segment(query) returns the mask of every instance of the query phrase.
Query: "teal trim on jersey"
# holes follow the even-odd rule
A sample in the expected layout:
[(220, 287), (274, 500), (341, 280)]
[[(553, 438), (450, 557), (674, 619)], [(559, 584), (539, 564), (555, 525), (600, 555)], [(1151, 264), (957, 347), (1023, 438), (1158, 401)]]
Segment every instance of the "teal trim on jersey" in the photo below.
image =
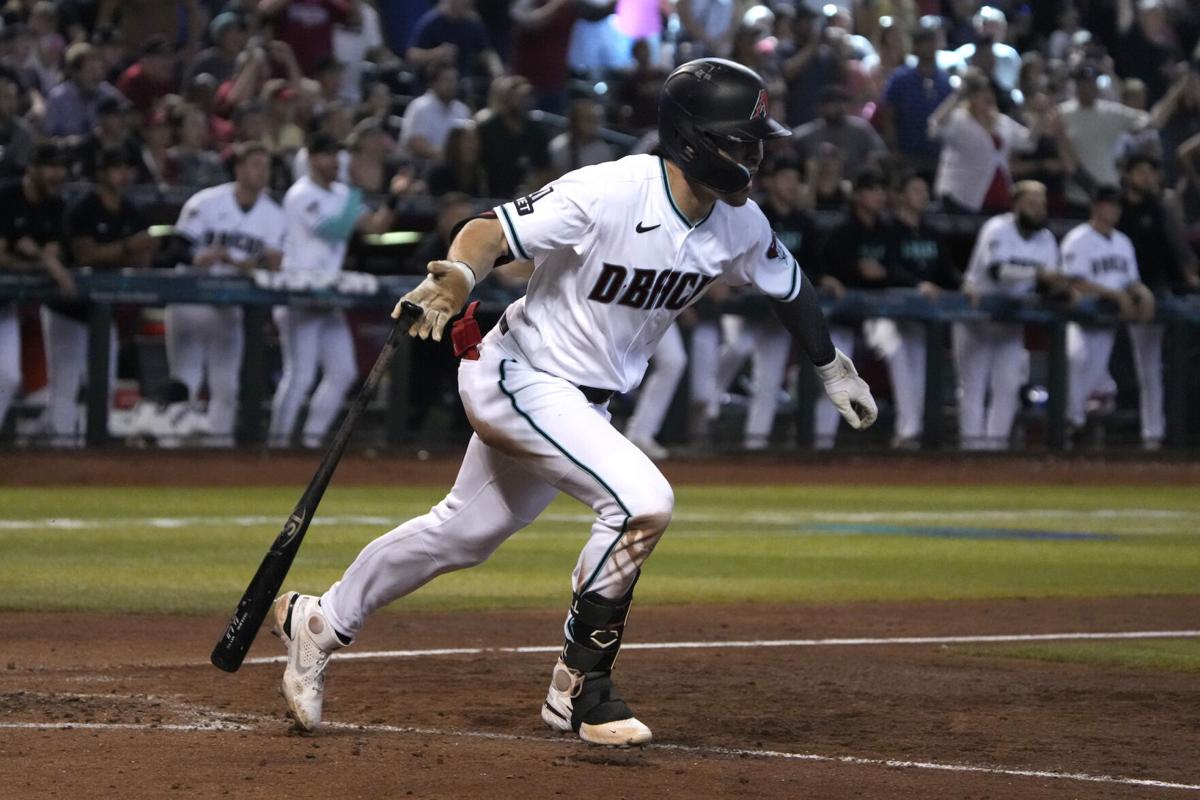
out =
[(800, 273), (798, 263), (793, 256), (792, 258), (793, 262), (793, 271), (792, 282), (788, 293), (786, 296), (789, 300), (794, 299), (794, 295), (798, 289), (797, 284)]
[(519, 254), (523, 260), (530, 260), (530, 256), (528, 255), (519, 239), (515, 228), (507, 211), (502, 204), (500, 208), (504, 220), (507, 225), (509, 231), (513, 242), (515, 244)]
[(665, 160), (660, 157), (660, 168), (664, 189), (670, 205), (672, 209), (683, 223), (690, 228), (694, 228), (699, 226), (709, 218), (716, 206), (715, 202), (703, 218), (694, 223), (680, 210), (673, 197), (670, 187), (667, 172), (665, 166)]
[(531, 427), (576, 466), (589, 475), (609, 493), (625, 515), (619, 532), (592, 573), (579, 591), (580, 595), (586, 593), (626, 532), (632, 515), (617, 493), (596, 473), (577, 459), (543, 429), (537, 425), (529, 414), (519, 407), (515, 394), (509, 391), (505, 385), (505, 364), (507, 360), (501, 360), (499, 369), (500, 375), (499, 386), (503, 394), (508, 397), (515, 411), (529, 423)]

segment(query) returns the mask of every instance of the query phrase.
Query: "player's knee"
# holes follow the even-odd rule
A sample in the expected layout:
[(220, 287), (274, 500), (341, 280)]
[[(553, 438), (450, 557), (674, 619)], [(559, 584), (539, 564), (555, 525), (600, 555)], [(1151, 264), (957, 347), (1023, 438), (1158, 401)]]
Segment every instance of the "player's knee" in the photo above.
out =
[(630, 518), (629, 527), (660, 532), (665, 530), (671, 521), (674, 505), (674, 492), (664, 478), (652, 483), (641, 491), (630, 501), (628, 509)]

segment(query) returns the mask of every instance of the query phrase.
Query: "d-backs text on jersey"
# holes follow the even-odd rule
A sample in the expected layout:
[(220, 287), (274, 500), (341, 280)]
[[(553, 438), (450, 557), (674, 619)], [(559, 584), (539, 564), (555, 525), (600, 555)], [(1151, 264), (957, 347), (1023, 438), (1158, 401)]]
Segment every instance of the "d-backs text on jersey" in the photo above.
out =
[(716, 276), (706, 276), (693, 272), (682, 272), (673, 270), (631, 269), (619, 265), (604, 262), (602, 271), (588, 295), (589, 300), (606, 304), (615, 302), (620, 305), (648, 310), (665, 307), (671, 310), (680, 310), (701, 294)]

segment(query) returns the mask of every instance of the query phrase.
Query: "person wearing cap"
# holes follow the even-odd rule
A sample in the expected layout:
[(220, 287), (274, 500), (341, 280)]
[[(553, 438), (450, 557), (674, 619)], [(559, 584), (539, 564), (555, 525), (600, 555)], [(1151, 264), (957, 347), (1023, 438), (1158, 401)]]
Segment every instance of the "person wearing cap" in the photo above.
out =
[[(133, 171), (128, 152), (118, 147), (106, 147), (100, 151), (97, 160), (97, 181), (94, 189), (78, 198), (66, 211), (65, 233), (72, 266), (97, 270), (114, 270), (132, 267), (148, 267), (157, 245), (149, 234), (147, 221), (126, 194), (133, 179)], [(85, 432), (85, 422), (77, 399), (86, 379), (88, 347), (88, 306), (83, 303), (49, 303), (41, 310), (49, 379), (46, 430), (54, 446), (79, 447)], [(115, 381), (116, 359), (116, 333), (114, 327), (110, 332), (110, 395)]]
[(144, 115), (149, 113), (157, 100), (177, 90), (175, 78), (175, 55), (165, 37), (155, 36), (146, 41), (142, 46), (138, 60), (126, 68), (117, 81), (116, 86), (138, 112)]
[(972, 23), (975, 33), (976, 43), (966, 43), (955, 50), (954, 54), (961, 64), (978, 63), (983, 49), (987, 48), (985, 63), (990, 64), (989, 74), (1003, 91), (1010, 92), (1016, 87), (1021, 65), (1021, 54), (1005, 42), (1008, 30), (1008, 23), (1004, 12), (993, 6), (985, 5), (973, 16)]
[(187, 67), (183, 82), (185, 86), (190, 84), (195, 76), (202, 74), (212, 75), (219, 84), (232, 78), (237, 57), (247, 45), (248, 37), (245, 22), (241, 14), (231, 11), (224, 11), (213, 18), (209, 25), (209, 36), (212, 42), (211, 46), (199, 52)]
[(836, 147), (843, 153), (846, 165), (846, 176), (852, 180), (862, 170), (876, 164), (886, 156), (887, 148), (883, 140), (870, 123), (861, 117), (849, 114), (849, 98), (842, 86), (828, 86), (822, 93), (818, 119), (793, 129), (793, 143), (800, 158), (805, 161), (812, 156), (822, 144), (829, 143)]
[[(1089, 220), (1072, 229), (1064, 238), (1062, 244), (1063, 272), (1076, 296), (1098, 298), (1115, 310), (1119, 320), (1129, 323), (1150, 323), (1155, 316), (1155, 300), (1150, 290), (1140, 279), (1137, 260), (1132, 242), (1116, 228), (1121, 216), (1121, 189), (1112, 185), (1102, 185), (1093, 192)], [(1078, 432), (1087, 422), (1087, 404), (1091, 395), (1109, 382), (1109, 362), (1117, 329), (1107, 325), (1088, 325), (1072, 322), (1067, 327), (1068, 375), (1067, 422)], [(1161, 342), (1159, 338), (1157, 352), (1146, 352), (1135, 346), (1133, 350), (1139, 383), (1143, 446), (1156, 451), (1161, 445), (1164, 429), (1161, 359)]]
[(1150, 122), (1150, 115), (1145, 111), (1101, 98), (1097, 81), (1102, 72), (1097, 64), (1083, 63), (1073, 71), (1074, 97), (1060, 104), (1059, 112), (1065, 131), (1079, 164), (1075, 179), (1068, 184), (1067, 197), (1070, 202), (1082, 208), (1089, 207), (1089, 190), (1098, 185), (1117, 184), (1119, 179), (1116, 164), (1116, 148), (1123, 135), (1129, 132), (1144, 130)]
[(940, 30), (922, 18), (922, 22), (912, 34), (913, 63), (905, 63), (894, 72), (884, 88), (879, 109), (880, 129), (885, 140), (906, 159), (911, 167), (933, 173), (940, 150), (939, 142), (928, 135), (927, 124), (929, 117), (953, 91), (948, 72), (938, 66), (936, 57)]
[[(0, 184), (0, 272), (46, 272), (65, 295), (75, 292), (74, 282), (62, 262), (61, 244), (64, 207), (62, 188), (66, 175), (62, 153), (57, 145), (47, 142), (36, 146), (32, 152), (23, 177)], [(0, 302), (0, 429), (4, 424), (5, 416), (21, 384), (21, 372), (18, 305), (14, 302)]]
[[(1018, 392), (1028, 376), (1029, 356), (1024, 344), (1024, 327), (1019, 323), (986, 321), (954, 323), (953, 348), (958, 386), (960, 448), (967, 450), (1007, 450), (1019, 402)], [(1047, 201), (1045, 185), (1035, 181), (1020, 181), (1013, 188), (1012, 211), (992, 217), (981, 227), (965, 275), (962, 290), (974, 299), (981, 294), (995, 294), (1017, 299), (1030, 296), (1036, 288), (1061, 283), (1058, 245), (1052, 232), (1047, 227)]]
[(96, 123), (93, 129), (72, 148), (70, 156), (71, 176), (73, 180), (95, 181), (97, 177), (97, 161), (100, 152), (106, 148), (115, 147), (125, 151), (132, 163), (140, 154), (140, 149), (134, 137), (131, 121), (132, 107), (121, 97), (104, 97), (97, 106)]
[[(830, 233), (822, 249), (822, 259), (827, 273), (820, 280), (822, 286), (840, 296), (847, 288), (862, 289), (879, 289), (889, 285), (889, 276), (894, 269), (895, 252), (892, 234), (884, 219), (887, 197), (884, 175), (877, 169), (863, 169), (854, 180), (850, 209), (843, 219)], [(828, 449), (834, 445), (841, 417), (832, 403), (819, 402), (816, 409), (815, 446), (819, 449)], [(858, 325), (834, 317), (830, 325), (830, 332), (836, 348), (852, 357)]]
[(66, 52), (67, 78), (50, 92), (46, 99), (46, 110), (41, 122), (43, 133), (55, 137), (83, 136), (95, 126), (99, 103), (106, 98), (124, 99), (119, 91), (104, 79), (104, 64), (89, 43), (75, 43)]
[[(300, 410), (315, 382), (319, 367), (321, 379), (309, 400), (301, 441), (305, 447), (319, 447), (333, 422), (345, 396), (358, 377), (353, 342), (343, 311), (336, 309), (306, 309), (281, 305), (272, 312), (279, 335), (283, 364), (282, 375), (273, 399), (268, 445), (281, 448), (290, 445)], [(283, 209), (287, 223), (281, 268), (284, 272), (304, 272), (331, 275), (341, 271), (349, 239), (354, 232), (383, 233), (392, 225), (391, 202), (373, 212), (363, 204), (361, 192), (338, 180), (340, 141), (319, 130), (308, 141), (308, 175), (297, 180), (284, 196)]]

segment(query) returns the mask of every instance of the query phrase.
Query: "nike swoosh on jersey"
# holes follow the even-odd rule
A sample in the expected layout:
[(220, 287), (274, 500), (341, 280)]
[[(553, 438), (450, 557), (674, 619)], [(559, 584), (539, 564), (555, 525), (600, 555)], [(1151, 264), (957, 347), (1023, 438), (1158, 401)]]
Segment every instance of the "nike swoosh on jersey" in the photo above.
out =
[(660, 227), (662, 223), (647, 227), (643, 227), (643, 223), (639, 221), (635, 228), (636, 232), (640, 234), (654, 230)]

